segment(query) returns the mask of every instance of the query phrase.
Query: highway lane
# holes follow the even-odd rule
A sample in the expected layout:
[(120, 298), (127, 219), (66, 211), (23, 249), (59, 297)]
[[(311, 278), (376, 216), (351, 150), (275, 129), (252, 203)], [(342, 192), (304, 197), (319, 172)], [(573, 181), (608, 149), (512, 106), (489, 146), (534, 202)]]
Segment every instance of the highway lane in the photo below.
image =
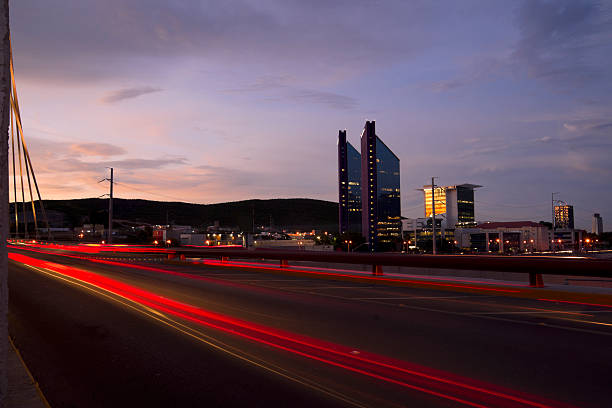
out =
[[(462, 294), (433, 290), (387, 287), (279, 276), (246, 270), (152, 265), (156, 269), (187, 274), (182, 276), (124, 266), (18, 251), (27, 255), (95, 272), (103, 276), (203, 309), (273, 328), (347, 346), (364, 354), (368, 352), (417, 365), (427, 373), (453, 374), (568, 403), (578, 406), (602, 406), (609, 400), (608, 377), (611, 372), (609, 310), (575, 305), (552, 305), (541, 302), (492, 296)], [(151, 360), (131, 355), (139, 353), (137, 344), (144, 343), (143, 353), (183, 353), (183, 359), (164, 359), (158, 371), (199, 370), (201, 358), (187, 359), (189, 354), (211, 353), (209, 344), (186, 339), (188, 335), (109, 299), (34, 269), (13, 266), (11, 270), (11, 332), (22, 347), (26, 360), (31, 359), (42, 377), (48, 376), (49, 366), (62, 367), (53, 349), (36, 353), (38, 345), (51, 332), (57, 343), (79, 342), (83, 351), (79, 358), (68, 357), (88, 367), (87, 359), (113, 384), (115, 365), (100, 355), (138, 361), (121, 371), (132, 378), (148, 378)], [(458, 402), (393, 384), (256, 343), (191, 323), (185, 324), (234, 351), (264, 365), (269, 370), (252, 368), (252, 363), (217, 355), (219, 371), (228, 375), (239, 366), (241, 373), (252, 370), (265, 372), (266, 384), (278, 383), (282, 376), (270, 374), (270, 367), (307, 385), (290, 385), (286, 379), (272, 392), (264, 387), (256, 387), (257, 402), (280, 395), (299, 393), (332, 404), (361, 404), (367, 406), (456, 406)], [(95, 395), (88, 374), (64, 380), (65, 384), (78, 384), (85, 394)], [(96, 336), (97, 332), (132, 344), (133, 348), (128, 354)], [(184, 393), (167, 385), (159, 390), (158, 402)], [(132, 384), (131, 396), (148, 387), (133, 381), (116, 381), (123, 387)], [(66, 391), (53, 385), (59, 380), (48, 380), (50, 390), (56, 390), (55, 398), (59, 401)], [(32, 310), (41, 297), (48, 300), (36, 315)], [(73, 309), (83, 314), (81, 322), (73, 322)], [(111, 320), (106, 319), (106, 309), (113, 309)], [(65, 378), (67, 373), (62, 372), (49, 378)], [(61, 330), (51, 323), (59, 318)], [(198, 381), (190, 380), (192, 393)], [(31, 294), (30, 288), (39, 288), (38, 294)], [(251, 401), (244, 394), (239, 401)], [(73, 329), (79, 325), (93, 328)], [(187, 402), (175, 406), (193, 406)], [(39, 378), (44, 390), (46, 382)]]

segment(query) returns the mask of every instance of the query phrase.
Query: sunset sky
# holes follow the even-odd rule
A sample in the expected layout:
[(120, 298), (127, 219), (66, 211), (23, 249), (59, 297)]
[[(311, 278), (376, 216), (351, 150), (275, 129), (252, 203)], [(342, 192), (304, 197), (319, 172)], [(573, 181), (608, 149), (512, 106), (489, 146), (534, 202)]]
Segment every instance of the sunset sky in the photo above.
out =
[(612, 223), (612, 1), (406, 1), (248, 0), (236, 1), (98, 0), (12, 0), (11, 24), (15, 69), (25, 133), (44, 198), (96, 197), (106, 192), (107, 185), (98, 183), (110, 165), (115, 168), (117, 197), (209, 203), (254, 198), (305, 197), (337, 201), (337, 161), (336, 140), (339, 129), (347, 128), (349, 140), (356, 146), (365, 120), (376, 120), (377, 133), (401, 160), (402, 202), (404, 217), (423, 217), (422, 193), (415, 190), (437, 175), (439, 184), (473, 183), (485, 186), (476, 192), (476, 220), (551, 220), (550, 193), (574, 206), (577, 226), (590, 229), (592, 212), (602, 213), (605, 231)]

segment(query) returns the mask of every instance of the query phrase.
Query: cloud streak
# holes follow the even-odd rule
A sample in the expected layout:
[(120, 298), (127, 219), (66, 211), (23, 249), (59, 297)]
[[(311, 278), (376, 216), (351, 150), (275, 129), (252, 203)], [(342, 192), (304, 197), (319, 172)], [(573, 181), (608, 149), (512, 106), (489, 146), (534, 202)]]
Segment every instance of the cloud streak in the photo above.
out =
[(127, 153), (127, 152), (124, 148), (114, 145), (106, 143), (79, 143), (70, 145), (70, 150), (78, 154), (86, 156), (99, 156), (106, 157), (120, 155)]
[(146, 86), (140, 87), (126, 88), (118, 90), (112, 91), (107, 94), (100, 99), (101, 102), (108, 104), (113, 104), (127, 99), (131, 99), (136, 98), (143, 95), (154, 93), (162, 91), (162, 89), (154, 87)]

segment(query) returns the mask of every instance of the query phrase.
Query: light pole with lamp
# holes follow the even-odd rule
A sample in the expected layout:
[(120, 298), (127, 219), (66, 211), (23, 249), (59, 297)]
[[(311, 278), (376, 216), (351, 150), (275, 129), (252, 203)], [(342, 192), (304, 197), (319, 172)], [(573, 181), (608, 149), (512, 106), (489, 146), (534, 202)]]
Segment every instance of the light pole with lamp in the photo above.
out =
[(347, 245), (347, 252), (350, 252), (350, 244), (352, 244), (352, 240), (345, 240), (345, 242)]

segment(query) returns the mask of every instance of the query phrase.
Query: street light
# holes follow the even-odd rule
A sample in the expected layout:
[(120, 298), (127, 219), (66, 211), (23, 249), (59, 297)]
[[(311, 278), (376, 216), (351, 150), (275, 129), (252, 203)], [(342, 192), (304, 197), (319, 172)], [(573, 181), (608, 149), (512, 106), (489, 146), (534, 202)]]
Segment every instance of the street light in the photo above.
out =
[(350, 252), (350, 244), (352, 244), (352, 240), (345, 240), (345, 242), (347, 245), (347, 252)]

